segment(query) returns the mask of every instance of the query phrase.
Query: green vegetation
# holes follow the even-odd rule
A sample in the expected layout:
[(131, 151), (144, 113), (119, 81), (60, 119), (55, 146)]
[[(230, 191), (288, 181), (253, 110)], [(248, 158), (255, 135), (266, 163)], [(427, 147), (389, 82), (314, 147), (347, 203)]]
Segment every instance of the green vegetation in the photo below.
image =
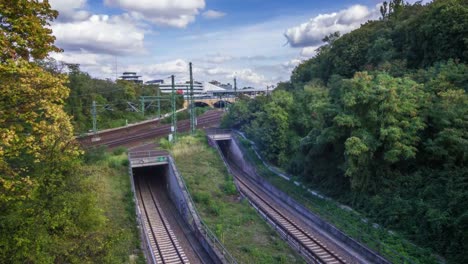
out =
[[(125, 125), (126, 122), (131, 123), (144, 120), (149, 116), (153, 117), (157, 117), (157, 102), (153, 102), (151, 106), (145, 110), (145, 116), (131, 107), (128, 102), (132, 103), (139, 111), (141, 107), (140, 96), (157, 96), (159, 87), (152, 85), (143, 85), (121, 80), (115, 82), (91, 78), (87, 73), (81, 71), (77, 65), (68, 65), (69, 71), (67, 75), (69, 79), (67, 85), (70, 89), (70, 95), (67, 100), (65, 109), (73, 118), (72, 122), (76, 131), (81, 133), (88, 132), (92, 127), (92, 115), (91, 108), (93, 100), (96, 101), (98, 111), (97, 116), (98, 129), (103, 129), (116, 127)], [(171, 111), (171, 96), (166, 94), (161, 94), (163, 97), (160, 103), (160, 107), (161, 115)], [(57, 72), (57, 64), (53, 61), (44, 62), (46, 68), (53, 72)], [(182, 108), (183, 100), (182, 96), (177, 96), (176, 103), (178, 108)]]
[(305, 206), (325, 220), (332, 224), (348, 235), (361, 242), (379, 253), (391, 262), (396, 263), (406, 262), (409, 263), (437, 263), (437, 259), (432, 254), (431, 250), (427, 249), (422, 249), (409, 242), (399, 235), (379, 227), (373, 226), (373, 223), (366, 221), (364, 217), (358, 213), (347, 208), (343, 210), (342, 206), (332, 200), (319, 197), (310, 193), (306, 188), (294, 183), (297, 179), (293, 179), (289, 181), (279, 176), (267, 168), (255, 153), (252, 144), (247, 140), (239, 137), (244, 158), (256, 167), (258, 174), (268, 180), (272, 185), (286, 193), (297, 201)]
[(203, 134), (181, 137), (177, 144), (173, 146), (170, 150), (175, 159), (179, 171), (186, 181), (190, 193), (203, 220), (216, 235), (234, 257), (241, 263), (301, 263), (302, 259), (290, 249), (286, 243), (282, 241), (249, 204), (246, 200), (241, 200), (233, 182), (216, 150), (209, 147)]
[[(126, 175), (121, 158), (102, 158), (102, 164), (85, 164), (82, 154), (74, 140), (72, 123), (63, 106), (70, 91), (65, 85), (68, 77), (46, 69), (42, 62), (50, 52), (60, 51), (53, 43), (55, 38), (51, 34), (50, 23), (58, 14), (50, 8), (48, 1), (0, 1), (0, 166), (0, 263), (134, 263), (138, 259), (138, 242), (128, 185), (122, 175)], [(111, 204), (117, 199), (122, 199), (123, 205)]]
[(326, 37), (316, 56), (302, 63), (293, 71), (290, 82), (280, 83), (272, 95), (251, 100), (245, 97), (230, 107), (230, 112), (224, 120), (224, 126), (239, 128), (255, 141), (262, 155), (275, 165), (286, 170), (311, 186), (357, 209), (371, 221), (397, 231), (410, 240), (443, 256), (451, 263), (467, 263), (468, 220), (467, 188), (468, 112), (468, 55), (466, 34), (468, 11), (468, 2), (464, 0), (436, 0), (426, 5), (409, 5), (399, 1), (392, 1), (382, 9), (382, 19), (364, 24), (360, 28), (342, 36), (338, 32)]
[(125, 149), (119, 148), (115, 149), (112, 153), (105, 152), (104, 148), (98, 148), (86, 153), (85, 157), (88, 162), (82, 169), (84, 175), (92, 175), (92, 184), (98, 205), (99, 209), (103, 212), (106, 219), (104, 229), (108, 237), (106, 247), (108, 252), (104, 262), (111, 263), (145, 263), (144, 257), (140, 249), (140, 242), (135, 211), (135, 206), (128, 173), (128, 161)]

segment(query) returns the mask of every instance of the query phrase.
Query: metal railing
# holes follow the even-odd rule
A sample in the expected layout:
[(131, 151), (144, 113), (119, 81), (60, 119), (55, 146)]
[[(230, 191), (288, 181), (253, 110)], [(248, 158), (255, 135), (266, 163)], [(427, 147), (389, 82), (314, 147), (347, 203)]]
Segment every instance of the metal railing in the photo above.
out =
[(206, 129), (206, 134), (208, 135), (225, 134), (231, 134), (232, 132), (232, 130), (230, 129), (211, 128), (207, 128), (209, 129)]
[(189, 201), (188, 201), (192, 206), (194, 213), (198, 219), (201, 226), (197, 226), (196, 221), (192, 214), (187, 214), (191, 217), (188, 219), (186, 219), (187, 223), (192, 223), (195, 229), (200, 228), (204, 237), (214, 245), (217, 249), (223, 256), (227, 263), (237, 264), (238, 262), (224, 246), (217, 237), (211, 230), (208, 226), (202, 219), (189, 192), (185, 181), (182, 176), (177, 170), (175, 166), (175, 161), (170, 155), (169, 158), (174, 166), (175, 171), (176, 169), (176, 174), (178, 174), (181, 181), (186, 194)]
[[(360, 235), (350, 237), (349, 235), (342, 233), (351, 240), (356, 240), (363, 245), (376, 252), (382, 256), (395, 263), (408, 263), (412, 264), (415, 263), (413, 260), (388, 247), (382, 242), (364, 234), (366, 234), (368, 230), (359, 229), (344, 221), (338, 220), (330, 213), (326, 210), (317, 208), (321, 217), (325, 218), (338, 226), (345, 227)], [(240, 131), (233, 131), (233, 134), (239, 135), (250, 143), (253, 151), (259, 160), (263, 163), (264, 167), (272, 173), (288, 181), (292, 181), (292, 177), (279, 171), (268, 164), (259, 153), (254, 142), (250, 140)], [(307, 208), (306, 204), (314, 202), (303, 195), (296, 194), (291, 197), (295, 200), (298, 200), (300, 204)], [(253, 161), (251, 155), (244, 155), (245, 160), (246, 158), (255, 168), (256, 174), (263, 178), (262, 171), (258, 169), (255, 161)], [(236, 140), (241, 150), (245, 154), (247, 151), (245, 146), (238, 142), (235, 136), (232, 137)], [(322, 198), (334, 204), (335, 206), (340, 207), (339, 204), (331, 199), (322, 196)], [(369, 222), (369, 228), (380, 229), (380, 227), (376, 227)], [(366, 222), (366, 219), (359, 219), (363, 222)], [(411, 244), (410, 242), (406, 241), (406, 243)], [(289, 196), (289, 192), (286, 192)], [(369, 244), (370, 241), (373, 244)]]
[(128, 153), (128, 157), (131, 161), (131, 159), (146, 158), (161, 156), (169, 156), (169, 154), (167, 151), (159, 150), (150, 150), (148, 151), (136, 151), (130, 152)]

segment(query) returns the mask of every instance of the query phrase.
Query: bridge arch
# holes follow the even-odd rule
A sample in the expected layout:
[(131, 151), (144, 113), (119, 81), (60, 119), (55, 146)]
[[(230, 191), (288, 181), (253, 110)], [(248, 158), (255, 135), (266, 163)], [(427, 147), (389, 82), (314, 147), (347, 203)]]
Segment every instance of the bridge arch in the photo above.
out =
[(213, 102), (213, 107), (218, 108), (225, 108), (231, 104), (231, 102), (224, 100), (220, 100), (218, 101), (214, 103)]
[(208, 104), (208, 103), (200, 101), (195, 101), (194, 103), (195, 107), (210, 107), (212, 106)]
[[(231, 97), (232, 98), (227, 97), (229, 98), (205, 98), (195, 99), (194, 103), (196, 107), (203, 107), (208, 106), (218, 108), (225, 107), (229, 105), (230, 104), (235, 102), (235, 98)], [(189, 102), (188, 100), (184, 100), (184, 107), (189, 107)], [(223, 103), (219, 102), (224, 102), (224, 105)]]

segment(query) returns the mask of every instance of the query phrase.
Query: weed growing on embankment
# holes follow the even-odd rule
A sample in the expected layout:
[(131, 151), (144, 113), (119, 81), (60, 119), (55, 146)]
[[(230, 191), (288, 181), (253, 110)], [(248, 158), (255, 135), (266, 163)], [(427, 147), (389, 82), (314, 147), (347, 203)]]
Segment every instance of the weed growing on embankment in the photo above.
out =
[(234, 257), (241, 263), (302, 263), (301, 257), (294, 253), (284, 241), (272, 230), (249, 204), (245, 200), (241, 200), (232, 180), (216, 150), (209, 147), (203, 134), (192, 136), (181, 137), (176, 145), (170, 149), (175, 159), (178, 170), (186, 182), (190, 193), (203, 220)]
[(111, 153), (106, 152), (104, 148), (99, 148), (87, 152), (85, 156), (86, 166), (83, 166), (83, 172), (91, 176), (92, 184), (95, 188), (98, 204), (107, 219), (104, 231), (108, 233), (109, 241), (106, 245), (108, 254), (108, 263), (137, 263), (144, 264), (145, 260), (140, 248), (140, 242), (135, 213), (135, 207), (128, 171), (128, 160), (124, 149), (119, 149), (115, 150)]

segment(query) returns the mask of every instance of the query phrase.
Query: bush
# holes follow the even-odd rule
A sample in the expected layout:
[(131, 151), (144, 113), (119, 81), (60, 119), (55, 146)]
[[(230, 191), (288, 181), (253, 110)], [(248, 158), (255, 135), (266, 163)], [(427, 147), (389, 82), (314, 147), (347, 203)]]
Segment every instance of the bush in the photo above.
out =
[(209, 207), (209, 213), (213, 215), (214, 216), (219, 216), (223, 210), (223, 204), (221, 203), (216, 202), (212, 202)]
[(162, 138), (159, 140), (159, 144), (160, 148), (167, 150), (170, 150), (172, 147), (172, 143), (166, 138)]
[(237, 194), (237, 190), (235, 185), (232, 179), (233, 178), (229, 178), (225, 183), (223, 187), (223, 190), (225, 194), (229, 195), (233, 195)]
[(119, 147), (115, 149), (112, 152), (113, 155), (117, 156), (123, 154), (125, 152), (126, 152), (127, 149), (124, 147)]
[(107, 158), (106, 146), (98, 146), (98, 147), (94, 147), (87, 150), (85, 152), (83, 159), (86, 164), (88, 164), (96, 162), (101, 161)]
[(193, 196), (193, 198), (196, 203), (200, 203), (206, 205), (210, 205), (211, 203), (211, 199), (210, 194), (206, 192), (201, 191), (196, 193)]

